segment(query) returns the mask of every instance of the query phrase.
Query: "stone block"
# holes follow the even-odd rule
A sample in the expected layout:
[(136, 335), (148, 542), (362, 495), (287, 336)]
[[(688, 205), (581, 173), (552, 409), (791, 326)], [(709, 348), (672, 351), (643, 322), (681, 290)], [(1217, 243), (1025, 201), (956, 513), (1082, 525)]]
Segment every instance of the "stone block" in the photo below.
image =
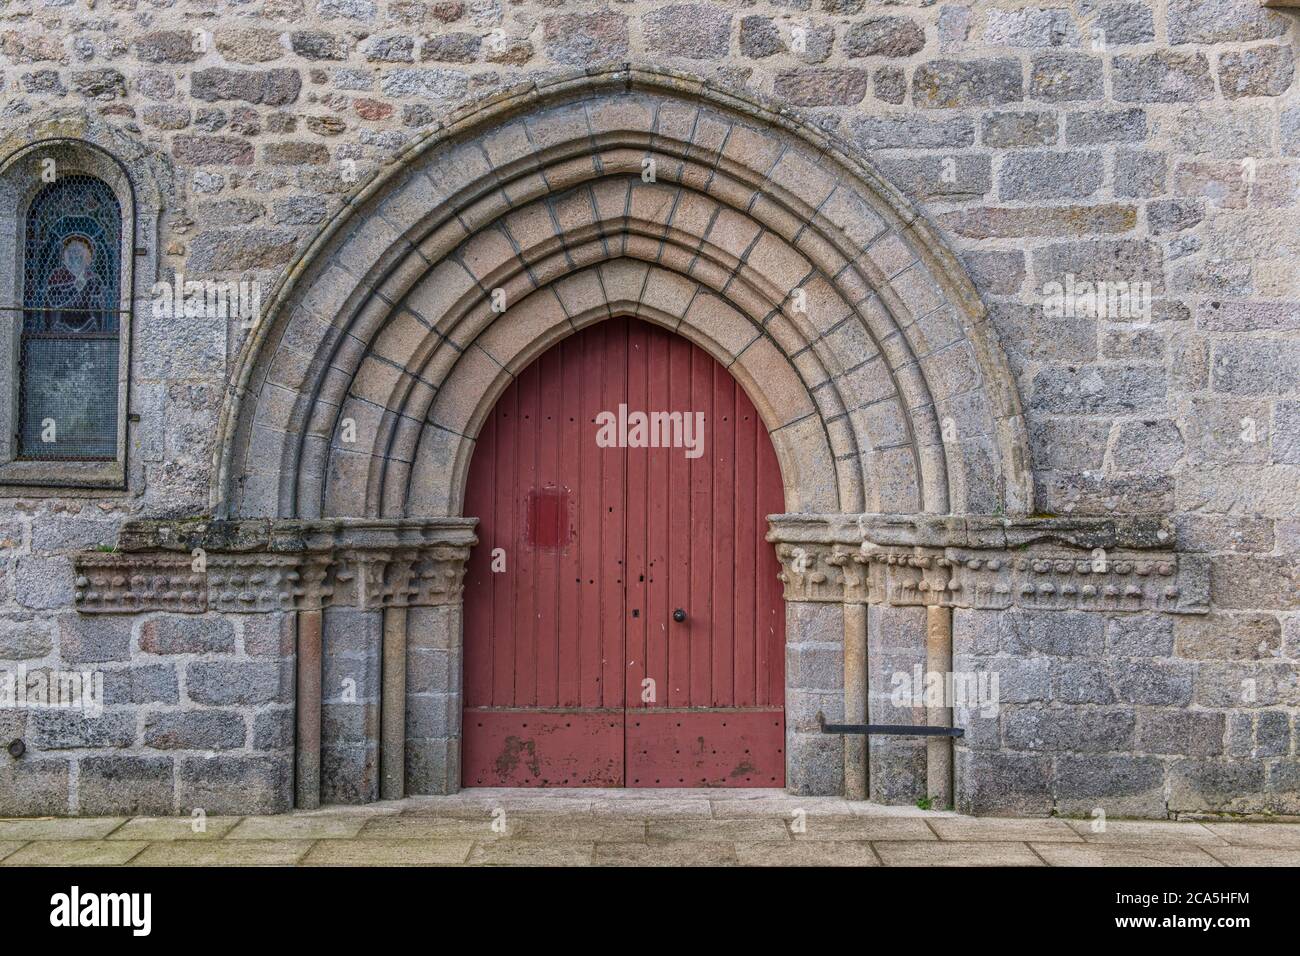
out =
[(180, 780), (177, 796), (178, 807), (183, 811), (201, 808), (210, 815), (284, 813), (292, 807), (293, 799), (292, 785), (293, 779), (292, 761), (286, 756), (221, 756), (180, 758)]
[(32, 757), (17, 761), (6, 758), (0, 761), (0, 814), (7, 816), (61, 816), (69, 813), (70, 761), (65, 759)]
[(78, 810), (83, 815), (171, 815), (174, 811), (173, 765), (171, 757), (113, 755), (84, 757), (78, 761)]
[(197, 711), (193, 712), (154, 712), (147, 717), (144, 726), (144, 746), (162, 750), (225, 750), (242, 748), (245, 744), (247, 729), (244, 718), (236, 713), (216, 711)]
[(973, 751), (958, 746), (955, 756), (955, 792), (956, 808), (959, 813), (981, 815), (1046, 816), (1052, 810), (1051, 775), (1051, 757)]
[(224, 706), (290, 702), (293, 698), (295, 683), (292, 667), (276, 662), (228, 660), (224, 661), (199, 661), (188, 664), (186, 668), (186, 691), (190, 700), (205, 705)]
[(139, 634), (139, 645), (142, 652), (159, 655), (180, 654), (229, 653), (235, 650), (234, 626), (228, 618), (176, 614), (152, 617), (141, 623)]

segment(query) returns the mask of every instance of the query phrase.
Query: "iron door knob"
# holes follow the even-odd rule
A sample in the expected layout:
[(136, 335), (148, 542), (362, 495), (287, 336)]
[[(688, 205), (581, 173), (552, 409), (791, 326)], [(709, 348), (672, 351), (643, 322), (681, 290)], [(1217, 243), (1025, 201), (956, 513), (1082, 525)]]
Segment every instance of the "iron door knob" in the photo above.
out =
[(684, 609), (679, 608), (674, 610), (672, 617), (675, 622), (680, 623), (685, 622), (687, 615)]

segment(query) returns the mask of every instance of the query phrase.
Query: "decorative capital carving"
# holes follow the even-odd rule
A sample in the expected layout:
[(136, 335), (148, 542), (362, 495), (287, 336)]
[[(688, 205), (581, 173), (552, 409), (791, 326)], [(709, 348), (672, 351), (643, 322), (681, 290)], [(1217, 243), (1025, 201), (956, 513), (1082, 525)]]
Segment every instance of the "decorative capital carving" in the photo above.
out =
[(1164, 522), (1149, 518), (1079, 519), (1003, 519), (981, 516), (778, 515), (771, 517), (768, 539), (776, 545), (786, 600), (996, 609), (1009, 608), (1157, 611), (1200, 615), (1209, 611), (1209, 563), (1204, 557), (1176, 553)]
[(76, 607), (84, 613), (129, 613), (149, 611), (254, 613), (342, 606), (373, 608), (448, 604), (460, 601), (465, 564), (474, 544), (476, 519), (335, 519), (319, 521), (178, 522), (142, 521), (128, 523), (121, 533), (117, 553), (89, 552), (76, 555)]

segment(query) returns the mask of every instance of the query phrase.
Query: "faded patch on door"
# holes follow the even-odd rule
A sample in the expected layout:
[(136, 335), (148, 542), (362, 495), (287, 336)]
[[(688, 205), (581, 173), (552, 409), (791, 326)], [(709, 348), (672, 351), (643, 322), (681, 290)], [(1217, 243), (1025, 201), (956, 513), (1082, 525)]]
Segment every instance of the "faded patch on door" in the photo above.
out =
[(536, 550), (559, 551), (566, 549), (572, 536), (570, 493), (568, 488), (550, 486), (531, 489), (526, 500), (525, 539), (528, 545)]

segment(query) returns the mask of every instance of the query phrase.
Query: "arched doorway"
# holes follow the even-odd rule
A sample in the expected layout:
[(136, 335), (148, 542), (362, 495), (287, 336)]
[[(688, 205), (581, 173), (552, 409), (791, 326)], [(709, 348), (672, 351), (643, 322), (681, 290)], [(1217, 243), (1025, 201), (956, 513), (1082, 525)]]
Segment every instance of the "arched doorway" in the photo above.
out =
[[(922, 526), (921, 544), (993, 540), (969, 530), (969, 516), (1023, 516), (1035, 500), (1019, 397), (983, 305), (957, 260), (925, 218), (847, 145), (788, 113), (687, 77), (632, 66), (531, 84), (457, 114), (409, 147), (351, 198), (286, 273), (245, 344), (222, 414), (211, 493), (215, 517), (300, 524), (358, 560), (353, 538), (381, 539), (398, 572), (373, 581), (362, 567), (307, 569), (323, 579), (298, 606), (298, 803), (455, 791), (462, 782), (463, 651), (462, 558), (479, 516), (466, 500), (467, 480), (483, 427), (516, 376), (556, 343), (611, 317), (636, 316), (674, 331), (720, 363), (751, 397), (780, 464), (786, 515), (773, 523), (767, 539), (782, 564), (786, 637), (785, 786), (793, 792), (866, 794), (868, 759), (863, 740), (825, 735), (817, 715), (862, 722), (889, 701), (879, 680), (869, 688), (866, 654), (908, 670), (933, 650), (938, 670), (949, 645), (944, 606), (930, 623), (915, 597), (948, 594), (924, 580), (892, 583), (848, 553), (863, 543), (859, 517), (878, 519), (901, 547), (897, 526)], [(926, 773), (925, 750), (910, 743), (872, 748), (871, 786), (902, 780), (888, 795), (911, 800)], [(321, 676), (338, 658), (383, 678), (377, 694), (321, 708)], [(891, 565), (919, 575), (927, 558), (890, 553)], [(952, 762), (940, 754), (933, 780)]]
[(466, 485), (466, 511), (479, 517), (478, 543), (466, 568), (462, 777), (463, 786), (784, 786), (784, 611), (774, 550), (765, 542), (766, 516), (784, 511), (781, 475), (770, 439), (751, 400), (722, 366), (696, 345), (658, 326), (627, 317), (597, 323), (563, 340), (522, 371), (498, 401), (480, 433)]

